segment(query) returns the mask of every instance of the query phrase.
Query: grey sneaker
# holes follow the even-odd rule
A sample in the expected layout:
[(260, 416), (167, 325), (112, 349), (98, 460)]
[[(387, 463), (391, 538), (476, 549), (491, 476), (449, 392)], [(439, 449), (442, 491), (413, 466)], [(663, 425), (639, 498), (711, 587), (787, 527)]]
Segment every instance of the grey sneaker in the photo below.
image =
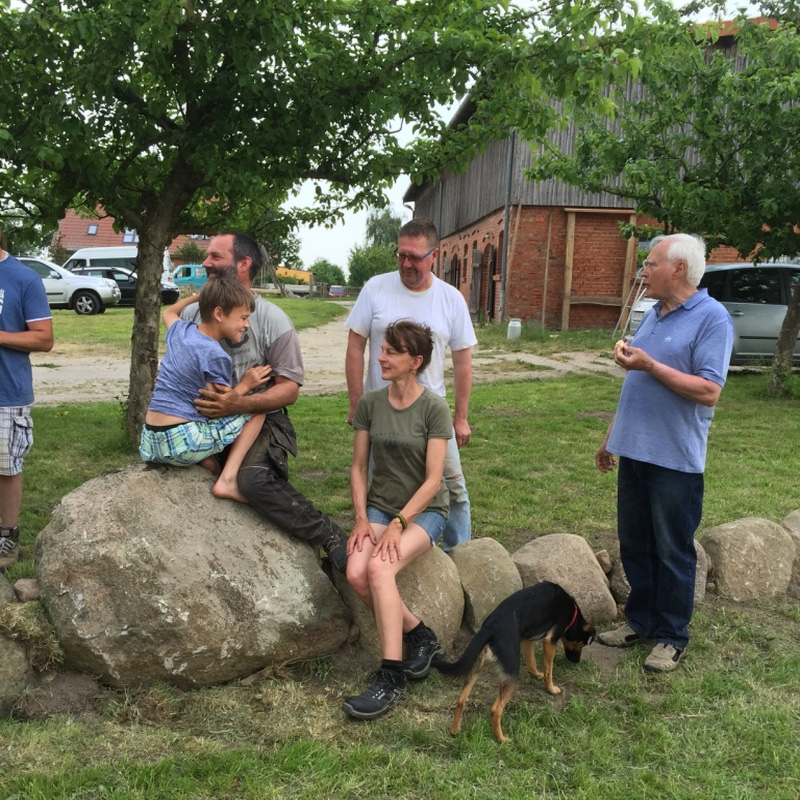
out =
[(20, 551), (19, 544), (19, 528), (15, 526), (13, 527), (0, 527), (0, 573), (13, 564), (18, 560)]
[(674, 670), (678, 667), (681, 658), (684, 651), (676, 648), (670, 644), (659, 643), (655, 645), (651, 652), (644, 662), (644, 669), (653, 672), (669, 672)]
[(626, 624), (614, 630), (598, 634), (597, 641), (604, 645), (614, 647), (628, 647), (646, 640), (641, 636), (627, 623)]

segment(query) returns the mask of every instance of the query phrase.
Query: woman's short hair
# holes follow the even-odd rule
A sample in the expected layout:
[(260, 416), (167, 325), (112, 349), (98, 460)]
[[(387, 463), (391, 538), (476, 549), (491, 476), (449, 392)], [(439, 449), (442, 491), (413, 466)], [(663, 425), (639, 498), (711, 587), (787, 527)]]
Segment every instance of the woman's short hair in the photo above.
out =
[(208, 279), (201, 290), (198, 299), (200, 317), (203, 322), (210, 322), (213, 318), (214, 308), (220, 307), (225, 315), (230, 314), (235, 308), (244, 306), (252, 313), (255, 309), (255, 296), (238, 279), (227, 275), (220, 275)]
[(384, 334), (384, 340), (396, 351), (409, 354), (413, 357), (422, 356), (422, 362), (416, 373), (421, 373), (430, 364), (434, 345), (431, 329), (427, 326), (408, 320), (398, 320), (388, 326)]

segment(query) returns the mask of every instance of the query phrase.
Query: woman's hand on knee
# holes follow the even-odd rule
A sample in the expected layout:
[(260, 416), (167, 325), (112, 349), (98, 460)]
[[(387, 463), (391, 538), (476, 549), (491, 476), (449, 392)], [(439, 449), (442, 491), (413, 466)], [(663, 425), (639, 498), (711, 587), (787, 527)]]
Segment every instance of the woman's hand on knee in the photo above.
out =
[(356, 524), (349, 537), (347, 545), (347, 549), (348, 555), (352, 555), (355, 550), (362, 551), (365, 540), (369, 540), (373, 546), (377, 544), (377, 538), (369, 522), (365, 522)]
[(401, 545), (402, 534), (400, 526), (390, 523), (385, 530), (373, 554), (373, 558), (378, 556), (383, 560), (388, 560), (392, 562), (401, 560)]

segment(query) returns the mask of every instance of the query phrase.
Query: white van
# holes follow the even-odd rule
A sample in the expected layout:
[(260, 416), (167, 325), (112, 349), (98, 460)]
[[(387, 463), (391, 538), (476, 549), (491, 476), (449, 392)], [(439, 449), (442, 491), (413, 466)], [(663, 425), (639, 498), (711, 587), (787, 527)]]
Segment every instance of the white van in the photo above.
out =
[[(121, 268), (131, 271), (136, 271), (137, 248), (134, 244), (125, 246), (117, 246), (86, 248), (79, 249), (64, 263), (63, 268), (71, 271), (75, 268), (89, 268), (94, 267)], [(162, 264), (162, 281), (171, 282), (172, 265), (168, 250), (165, 249)]]

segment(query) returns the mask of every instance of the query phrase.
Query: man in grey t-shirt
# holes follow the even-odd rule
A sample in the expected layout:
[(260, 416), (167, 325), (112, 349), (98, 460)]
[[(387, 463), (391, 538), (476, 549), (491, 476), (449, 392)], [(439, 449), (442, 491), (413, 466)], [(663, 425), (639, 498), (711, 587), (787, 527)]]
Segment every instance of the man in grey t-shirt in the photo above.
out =
[[(245, 413), (267, 415), (262, 433), (248, 453), (239, 472), (239, 489), (255, 511), (290, 534), (323, 548), (337, 569), (343, 572), (347, 559), (347, 538), (342, 530), (288, 482), (288, 453), (296, 454), (296, 438), (286, 407), (296, 402), (304, 377), (303, 365), (297, 333), (287, 315), (275, 305), (257, 296), (255, 312), (249, 318), (250, 329), (239, 343), (220, 342), (233, 361), (233, 386), (252, 366), (271, 365), (272, 377), (261, 390), (241, 397), (228, 388), (217, 392), (199, 387), (200, 397), (195, 404), (200, 413), (213, 418)], [(256, 241), (248, 235), (237, 231), (223, 231), (211, 240), (203, 263), (209, 279), (224, 273), (234, 275), (247, 289), (261, 268), (261, 251)], [(193, 303), (182, 312), (181, 317), (191, 321), (199, 319), (199, 308)]]

